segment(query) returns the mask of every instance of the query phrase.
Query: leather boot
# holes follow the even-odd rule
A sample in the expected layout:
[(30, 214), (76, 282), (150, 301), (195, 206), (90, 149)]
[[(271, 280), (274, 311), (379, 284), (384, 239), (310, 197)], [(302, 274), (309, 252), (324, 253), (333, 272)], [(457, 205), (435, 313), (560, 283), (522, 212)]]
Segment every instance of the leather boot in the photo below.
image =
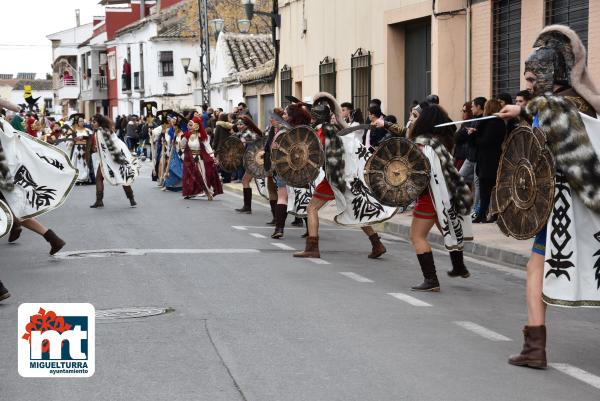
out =
[(379, 257), (385, 253), (387, 251), (380, 238), (378, 234), (376, 233), (368, 237), (371, 242), (372, 246), (372, 250), (370, 254), (369, 253), (368, 258), (374, 259)]
[(276, 214), (275, 213), (275, 209), (277, 204), (277, 200), (271, 200), (269, 201), (272, 215), (272, 220), (266, 223), (266, 225), (275, 226), (277, 222)]
[(20, 236), (22, 231), (20, 220), (15, 217), (14, 218), (13, 225), (10, 232), (8, 240), (9, 243), (15, 242)]
[(312, 258), (320, 258), (319, 246), (318, 245), (319, 237), (310, 237), (310, 236), (306, 238), (306, 246), (304, 251), (294, 253), (293, 257)]
[(10, 297), (10, 293), (9, 292), (0, 280), (0, 301)]
[(244, 205), (243, 207), (239, 209), (235, 209), (237, 212), (247, 214), (251, 214), (252, 189), (250, 188), (243, 188), (243, 197)]
[(546, 327), (543, 325), (539, 326), (525, 326), (523, 330), (524, 338), (523, 348), (520, 354), (511, 356), (508, 361), (512, 365), (541, 369), (545, 369), (547, 365), (546, 353), (545, 349), (546, 345)]
[(302, 237), (300, 238), (307, 238), (309, 236), (308, 229), (308, 223), (307, 218), (304, 218), (302, 219), (306, 228), (306, 230), (304, 234), (300, 236)]
[(127, 186), (123, 185), (123, 189), (125, 193), (127, 198), (129, 199), (131, 208), (132, 207), (135, 207), (137, 204), (134, 198), (133, 190), (132, 190), (131, 186)]
[(440, 292), (440, 287), (439, 282), (437, 276), (432, 252), (428, 252), (423, 254), (417, 255), (421, 268), (424, 278), (424, 282), (417, 286), (411, 287), (411, 289), (415, 291), (432, 292)]
[(63, 248), (66, 243), (60, 238), (51, 230), (49, 229), (43, 236), (46, 240), (46, 241), (50, 243), (51, 246), (50, 255), (53, 255)]
[(295, 218), (291, 224), (292, 226), (297, 227), (302, 227), (303, 225), (303, 219), (298, 217), (295, 217)]
[(284, 237), (284, 231), (285, 223), (287, 216), (287, 205), (283, 204), (277, 204), (275, 208), (275, 215), (276, 223), (275, 232), (271, 236), (271, 238), (276, 239), (280, 239)]
[(453, 277), (458, 277), (467, 278), (470, 276), (470, 272), (467, 269), (464, 263), (463, 255), (463, 251), (451, 251), (450, 254), (452, 265), (452, 270), (447, 272), (448, 276)]
[(92, 208), (99, 208), (104, 207), (103, 200), (103, 192), (99, 191), (97, 191), (96, 194), (96, 202), (89, 207)]

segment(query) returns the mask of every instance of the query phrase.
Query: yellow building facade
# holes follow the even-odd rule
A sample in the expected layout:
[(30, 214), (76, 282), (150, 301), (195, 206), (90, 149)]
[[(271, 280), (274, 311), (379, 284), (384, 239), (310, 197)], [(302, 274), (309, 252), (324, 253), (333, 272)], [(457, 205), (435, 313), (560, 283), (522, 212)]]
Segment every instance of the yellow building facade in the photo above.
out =
[(530, 52), (537, 33), (548, 23), (562, 22), (571, 26), (587, 38), (589, 66), (593, 77), (600, 80), (600, 43), (596, 40), (600, 35), (600, 1), (580, 0), (411, 0), (279, 0), (281, 26), (278, 33), (280, 43), (279, 72), (276, 84), (277, 104), (285, 104), (284, 95), (290, 94), (301, 99), (309, 98), (321, 89), (333, 91), (340, 102), (349, 101), (365, 110), (369, 98), (381, 98), (385, 114), (394, 114), (403, 122), (412, 100), (423, 100), (428, 93), (438, 94), (441, 102), (453, 118), (459, 118), (462, 103), (477, 96), (489, 97), (507, 91), (514, 96), (523, 83), (523, 61)]

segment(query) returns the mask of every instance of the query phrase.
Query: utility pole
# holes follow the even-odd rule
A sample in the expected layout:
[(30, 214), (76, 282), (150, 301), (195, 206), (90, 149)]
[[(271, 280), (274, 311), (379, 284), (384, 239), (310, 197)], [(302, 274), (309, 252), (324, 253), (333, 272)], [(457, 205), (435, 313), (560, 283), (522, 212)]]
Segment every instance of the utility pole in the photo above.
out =
[(198, 0), (200, 33), (200, 74), (202, 97), (202, 103), (210, 104), (210, 80), (211, 76), (210, 65), (210, 43), (208, 25), (208, 11), (207, 0)]

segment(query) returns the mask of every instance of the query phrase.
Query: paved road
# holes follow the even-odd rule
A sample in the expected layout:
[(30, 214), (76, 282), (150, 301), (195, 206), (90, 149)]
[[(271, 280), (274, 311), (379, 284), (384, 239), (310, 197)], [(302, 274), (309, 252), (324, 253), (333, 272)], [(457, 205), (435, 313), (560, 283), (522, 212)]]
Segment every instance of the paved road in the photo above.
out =
[[(287, 229), (285, 241), (271, 240), (266, 207), (256, 206), (253, 215), (238, 215), (231, 211), (242, 203), (238, 195), (227, 194), (210, 203), (204, 199), (184, 201), (179, 195), (159, 191), (149, 179), (142, 176), (134, 186), (140, 207), (131, 210), (120, 188), (107, 188), (104, 210), (89, 210), (94, 197), (93, 187), (77, 187), (64, 207), (40, 219), (67, 239), (64, 256), (81, 250), (134, 249), (134, 255), (54, 258), (47, 255), (47, 244), (27, 231), (17, 245), (0, 244), (0, 276), (14, 295), (0, 306), (0, 401), (77, 398), (90, 400), (325, 401), (446, 400), (600, 400), (600, 310), (549, 309), (549, 359), (562, 365), (541, 372), (507, 365), (508, 355), (519, 350), (525, 314), (523, 272), (484, 261), (469, 260), (471, 279), (450, 279), (441, 274), (442, 292), (438, 294), (414, 294), (407, 289), (421, 280), (415, 256), (406, 242), (387, 236), (388, 253), (379, 261), (366, 259), (370, 244), (362, 232), (325, 224), (321, 233), (323, 264), (291, 257), (291, 248), (301, 249), (300, 229)], [(125, 307), (155, 306), (175, 309), (167, 314), (146, 318), (97, 321), (96, 374), (90, 379), (25, 379), (18, 376), (16, 348), (17, 308), (21, 302), (91, 302), (97, 310)], [(450, 269), (448, 254), (435, 253), (439, 271)], [(577, 368), (589, 373), (584, 382), (570, 375), (581, 373)]]

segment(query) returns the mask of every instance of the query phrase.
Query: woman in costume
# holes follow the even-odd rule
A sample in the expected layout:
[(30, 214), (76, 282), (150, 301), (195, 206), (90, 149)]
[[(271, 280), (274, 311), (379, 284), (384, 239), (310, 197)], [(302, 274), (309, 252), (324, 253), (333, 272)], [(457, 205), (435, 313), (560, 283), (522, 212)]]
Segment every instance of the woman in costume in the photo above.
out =
[(130, 202), (130, 206), (134, 207), (137, 205), (131, 185), (138, 174), (138, 170), (135, 159), (129, 151), (126, 144), (118, 138), (113, 129), (112, 122), (103, 115), (97, 114), (92, 118), (92, 124), (94, 131), (94, 136), (93, 151), (98, 153), (98, 159), (99, 163), (96, 174), (96, 202), (89, 207), (94, 208), (99, 208), (104, 206), (103, 202), (104, 186), (104, 177), (108, 180), (111, 185), (122, 185), (124, 191)]
[(600, 148), (590, 137), (597, 135), (600, 124), (597, 119), (597, 112), (600, 108), (600, 95), (589, 75), (586, 64), (586, 50), (577, 34), (567, 26), (553, 25), (543, 29), (534, 43), (535, 49), (525, 62), (525, 74), (526, 86), (535, 96), (524, 109), (516, 105), (507, 105), (497, 114), (506, 121), (522, 116), (522, 120), (533, 121), (533, 127), (538, 127), (545, 133), (546, 145), (554, 157), (556, 168), (556, 181), (553, 207), (547, 224), (535, 238), (527, 269), (526, 297), (528, 314), (527, 325), (523, 328), (524, 344), (521, 353), (510, 357), (508, 362), (512, 365), (543, 369), (547, 367), (546, 346), (546, 304), (565, 306), (600, 306), (600, 275), (597, 268), (597, 237), (600, 230), (600, 191), (597, 186), (600, 181)]
[(164, 181), (164, 189), (175, 192), (178, 192), (182, 190), (183, 169), (183, 164), (182, 160), (183, 150), (181, 146), (181, 141), (187, 131), (186, 120), (181, 116), (175, 116), (175, 123), (172, 128), (174, 129), (167, 135), (170, 139), (170, 151), (168, 159), (168, 169)]
[(209, 139), (206, 133), (200, 118), (194, 117), (188, 124), (188, 131), (182, 140), (181, 145), (184, 149), (183, 160), (183, 196), (187, 199), (203, 193), (207, 195), (208, 200), (212, 200), (215, 195), (223, 194), (223, 190), (216, 164), (214, 160), (213, 151), (209, 143)]
[[(249, 116), (243, 115), (238, 119), (236, 123), (238, 130), (237, 134), (241, 141), (246, 145), (251, 143), (256, 140), (258, 136), (262, 136), (262, 132), (254, 124)], [(244, 204), (242, 208), (235, 209), (237, 212), (251, 214), (252, 212), (251, 206), (252, 200), (252, 191), (251, 184), (253, 177), (249, 173), (245, 172), (242, 178), (243, 194), (243, 200)]]
[(467, 278), (471, 275), (464, 264), (462, 247), (464, 240), (470, 237), (470, 219), (462, 219), (458, 216), (469, 215), (472, 200), (469, 189), (456, 169), (451, 152), (453, 151), (455, 126), (435, 128), (438, 124), (452, 122), (446, 113), (439, 105), (430, 105), (420, 109), (419, 115), (409, 131), (409, 137), (417, 144), (429, 161), (432, 169), (429, 188), (419, 196), (413, 214), (410, 232), (411, 241), (416, 253), (424, 278), (423, 283), (410, 288), (416, 291), (428, 291), (439, 292), (440, 288), (431, 247), (427, 239), (428, 235), (435, 223), (445, 237), (445, 247), (449, 250), (453, 269), (446, 273), (451, 277), (460, 277)]
[(75, 114), (71, 116), (72, 122), (72, 127), (71, 125), (73, 140), (70, 147), (70, 157), (71, 161), (78, 171), (79, 175), (78, 176), (77, 184), (93, 184), (95, 180), (91, 158), (91, 143), (93, 133), (89, 129), (84, 127), (85, 122), (83, 114)]

